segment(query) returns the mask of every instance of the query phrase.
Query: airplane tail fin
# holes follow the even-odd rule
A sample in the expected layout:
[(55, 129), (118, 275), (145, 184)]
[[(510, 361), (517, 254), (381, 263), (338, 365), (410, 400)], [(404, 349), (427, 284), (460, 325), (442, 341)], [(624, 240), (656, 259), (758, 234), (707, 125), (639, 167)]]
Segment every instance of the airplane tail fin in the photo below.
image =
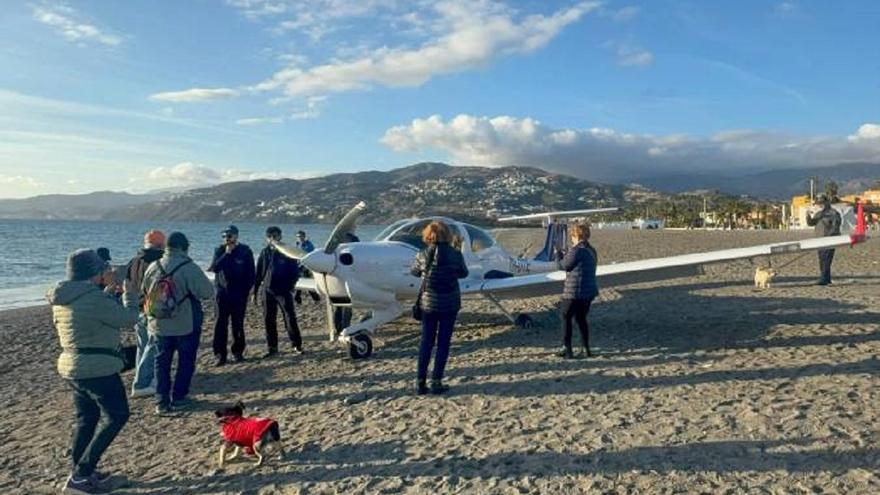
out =
[(556, 261), (556, 252), (563, 251), (567, 248), (568, 236), (568, 225), (563, 222), (550, 221), (547, 226), (545, 240), (543, 248), (534, 258), (535, 261)]
[(856, 208), (856, 227), (850, 236), (852, 245), (866, 240), (867, 232), (866, 220), (864, 210), (864, 206), (862, 202), (858, 202)]

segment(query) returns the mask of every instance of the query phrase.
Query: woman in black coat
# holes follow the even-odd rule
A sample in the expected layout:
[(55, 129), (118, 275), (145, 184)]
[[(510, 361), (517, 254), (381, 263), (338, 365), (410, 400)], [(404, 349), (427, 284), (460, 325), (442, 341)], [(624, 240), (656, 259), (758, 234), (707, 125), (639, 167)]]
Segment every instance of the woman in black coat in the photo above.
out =
[(434, 394), (440, 394), (449, 389), (441, 383), (449, 353), (454, 324), (461, 305), (461, 300), (458, 279), (467, 277), (468, 270), (461, 253), (452, 246), (452, 235), (448, 225), (439, 221), (433, 221), (421, 233), (427, 247), (418, 254), (410, 270), (414, 276), (424, 277), (424, 291), (420, 296), (422, 312), (422, 335), (418, 365), (416, 393), (420, 395), (426, 394), (429, 390), (426, 384), (428, 367), (435, 342), (437, 349), (432, 376), (430, 392)]
[(569, 359), (573, 357), (572, 346), (573, 320), (578, 323), (586, 356), (591, 356), (589, 345), (589, 330), (587, 317), (592, 301), (599, 293), (596, 275), (598, 256), (596, 251), (589, 242), (591, 232), (589, 224), (576, 224), (571, 226), (570, 233), (572, 247), (558, 263), (559, 268), (566, 271), (562, 303), (560, 310), (563, 329), (563, 348), (558, 355), (564, 358)]

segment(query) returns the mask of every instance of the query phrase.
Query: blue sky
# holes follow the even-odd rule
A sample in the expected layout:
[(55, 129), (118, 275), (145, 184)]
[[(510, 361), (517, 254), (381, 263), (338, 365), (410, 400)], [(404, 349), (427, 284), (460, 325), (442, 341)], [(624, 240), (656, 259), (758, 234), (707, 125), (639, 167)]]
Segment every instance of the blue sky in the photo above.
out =
[(423, 160), (441, 160), (460, 165), (529, 165), (601, 180), (618, 180), (658, 173), (827, 165), (846, 161), (880, 161), (880, 58), (876, 54), (876, 30), (880, 22), (880, 1), (577, 1), (221, 0), (104, 2), (7, 2), (0, 28), (0, 198), (109, 189), (139, 191), (265, 177), (304, 177), (343, 171), (395, 168)]

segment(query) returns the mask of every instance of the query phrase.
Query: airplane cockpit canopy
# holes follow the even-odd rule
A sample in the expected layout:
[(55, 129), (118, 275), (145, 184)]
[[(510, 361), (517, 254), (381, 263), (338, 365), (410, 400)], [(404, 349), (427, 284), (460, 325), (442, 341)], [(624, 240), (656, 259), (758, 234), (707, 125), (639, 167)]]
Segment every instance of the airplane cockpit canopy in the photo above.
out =
[(426, 247), (422, 239), (422, 232), (429, 223), (435, 220), (441, 220), (449, 226), (453, 236), (462, 243), (469, 242), (467, 246), (459, 246), (460, 248), (469, 247), (472, 252), (478, 252), (495, 245), (495, 240), (485, 231), (472, 225), (459, 223), (449, 219), (440, 217), (431, 217), (433, 218), (399, 220), (385, 229), (376, 237), (376, 241), (394, 241), (408, 244), (420, 250)]

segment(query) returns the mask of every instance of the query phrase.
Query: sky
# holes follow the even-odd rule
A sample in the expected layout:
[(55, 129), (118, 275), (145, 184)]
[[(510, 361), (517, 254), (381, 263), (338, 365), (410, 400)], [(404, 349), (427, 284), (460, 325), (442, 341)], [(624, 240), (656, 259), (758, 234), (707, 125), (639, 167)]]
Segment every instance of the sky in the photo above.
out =
[(107, 190), (148, 191), (260, 178), (303, 178), (339, 172), (392, 169), (422, 161), (444, 161), (455, 165), (534, 166), (596, 180), (613, 181), (662, 173), (745, 172), (756, 169), (828, 165), (847, 162), (880, 161), (880, 60), (876, 46), (880, 2), (869, 0), (826, 1), (788, 0), (515, 1), (467, 0), (230, 0), (0, 1), (0, 198)]

